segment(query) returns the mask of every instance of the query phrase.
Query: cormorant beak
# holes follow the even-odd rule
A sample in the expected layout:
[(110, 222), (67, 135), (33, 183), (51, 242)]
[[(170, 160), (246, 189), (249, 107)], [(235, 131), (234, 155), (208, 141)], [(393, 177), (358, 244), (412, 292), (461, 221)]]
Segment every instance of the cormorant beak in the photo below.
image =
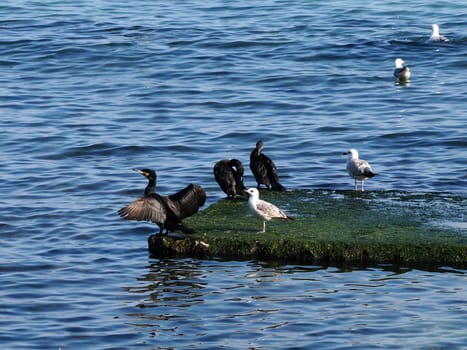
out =
[(133, 168), (135, 169), (131, 169), (134, 171), (146, 177), (148, 174), (139, 169)]

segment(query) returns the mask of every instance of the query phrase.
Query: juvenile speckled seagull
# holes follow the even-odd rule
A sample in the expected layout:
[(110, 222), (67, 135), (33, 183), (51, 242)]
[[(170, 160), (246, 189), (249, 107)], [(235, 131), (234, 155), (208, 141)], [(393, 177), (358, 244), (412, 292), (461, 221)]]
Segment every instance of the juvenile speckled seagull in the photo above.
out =
[(261, 234), (266, 232), (266, 221), (270, 221), (271, 219), (294, 220), (286, 214), (275, 205), (266, 201), (259, 199), (259, 191), (255, 188), (250, 188), (244, 191), (249, 197), (248, 204), (249, 208), (253, 215), (258, 216), (263, 222)]
[(395, 58), (395, 64), (394, 75), (399, 82), (405, 82), (409, 81), (411, 73), (409, 68), (408, 66), (404, 66), (405, 61), (401, 58), (397, 58), (396, 60)]
[(348, 155), (347, 170), (349, 174), (355, 181), (355, 191), (357, 191), (357, 180), (361, 180), (361, 191), (364, 192), (364, 181), (369, 178), (373, 177), (378, 174), (373, 172), (373, 171), (369, 163), (365, 160), (359, 159), (359, 155), (357, 149), (351, 149), (343, 154)]
[(432, 34), (430, 38), (431, 41), (437, 41), (446, 42), (450, 40), (446, 37), (439, 34), (439, 28), (438, 24), (432, 24)]

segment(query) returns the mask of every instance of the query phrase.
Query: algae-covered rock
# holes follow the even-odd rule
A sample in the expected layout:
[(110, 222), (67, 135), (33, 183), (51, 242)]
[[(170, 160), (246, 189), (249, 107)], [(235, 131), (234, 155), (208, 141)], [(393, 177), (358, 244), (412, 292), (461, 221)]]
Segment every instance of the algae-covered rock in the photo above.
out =
[(261, 197), (276, 204), (296, 220), (287, 222), (277, 221), (267, 222), (267, 233), (257, 233), (261, 227), (261, 222), (249, 213), (246, 200), (221, 200), (184, 222), (197, 232), (182, 239), (169, 236), (150, 236), (149, 241), (149, 251), (157, 257), (181, 256), (185, 257), (275, 260), (298, 263), (319, 264), (355, 263), (372, 264), (382, 263), (420, 265), (445, 265), (463, 267), (467, 265), (467, 225), (465, 219), (466, 206), (464, 197), (441, 194), (412, 194), (401, 192), (368, 192), (307, 190), (280, 192), (262, 190)]

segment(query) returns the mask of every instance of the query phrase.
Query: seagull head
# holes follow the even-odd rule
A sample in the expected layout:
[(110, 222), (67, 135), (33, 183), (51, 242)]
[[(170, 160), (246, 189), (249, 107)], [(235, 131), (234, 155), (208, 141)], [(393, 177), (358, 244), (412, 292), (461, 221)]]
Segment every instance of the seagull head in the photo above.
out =
[(259, 199), (259, 191), (255, 188), (250, 188), (243, 191), (247, 194), (248, 194), (249, 197), (253, 199)]
[(403, 64), (405, 64), (405, 61), (403, 59), (399, 58), (395, 59), (395, 67), (398, 68), (403, 68)]
[(439, 35), (439, 25), (437, 24), (432, 24), (432, 37), (438, 37)]
[(349, 160), (352, 159), (358, 159), (358, 151), (355, 149), (351, 149), (348, 151), (343, 153), (344, 155), (348, 155)]

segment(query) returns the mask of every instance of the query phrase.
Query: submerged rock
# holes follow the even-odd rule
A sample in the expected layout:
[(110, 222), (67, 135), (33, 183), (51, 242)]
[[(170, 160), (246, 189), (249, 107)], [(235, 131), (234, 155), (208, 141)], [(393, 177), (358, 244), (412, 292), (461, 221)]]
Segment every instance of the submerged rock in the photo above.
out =
[(309, 264), (358, 264), (373, 265), (383, 263), (389, 264), (467, 267), (467, 231), (464, 225), (451, 225), (447, 223), (461, 221), (465, 214), (465, 197), (442, 194), (413, 194), (402, 192), (372, 192), (356, 193), (352, 191), (301, 191), (281, 192), (263, 191), (261, 196), (280, 205), (297, 220), (290, 222), (271, 222), (266, 233), (257, 233), (258, 220), (249, 213), (246, 200), (222, 200), (185, 221), (198, 232), (192, 236), (151, 236), (148, 241), (150, 253), (155, 257), (179, 257), (249, 259)]

